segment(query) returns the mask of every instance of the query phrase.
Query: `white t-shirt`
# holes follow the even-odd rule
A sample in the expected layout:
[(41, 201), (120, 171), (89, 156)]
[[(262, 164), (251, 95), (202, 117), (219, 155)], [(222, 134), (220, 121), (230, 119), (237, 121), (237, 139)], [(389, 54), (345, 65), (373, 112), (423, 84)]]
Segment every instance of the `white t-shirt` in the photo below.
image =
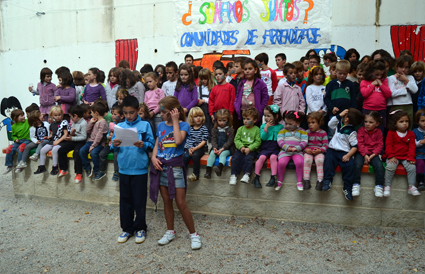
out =
[[(198, 99), (202, 99), (206, 101), (204, 102), (208, 104), (209, 100), (209, 96), (210, 92), (208, 89), (208, 86), (206, 86), (202, 85), (201, 90), (202, 94), (199, 93), (199, 87), (197, 88), (198, 92)], [(201, 98), (201, 95), (203, 95), (203, 98)]]
[(308, 107), (307, 114), (311, 113), (312, 112), (322, 110), (327, 111), (327, 108), (324, 102), (324, 98), (326, 94), (326, 87), (322, 85), (318, 86), (314, 85), (308, 85), (306, 89), (306, 103)]
[(174, 96), (176, 86), (177, 82), (177, 80), (173, 82), (172, 82), (168, 80), (162, 85), (162, 89), (164, 92), (166, 97), (167, 96)]

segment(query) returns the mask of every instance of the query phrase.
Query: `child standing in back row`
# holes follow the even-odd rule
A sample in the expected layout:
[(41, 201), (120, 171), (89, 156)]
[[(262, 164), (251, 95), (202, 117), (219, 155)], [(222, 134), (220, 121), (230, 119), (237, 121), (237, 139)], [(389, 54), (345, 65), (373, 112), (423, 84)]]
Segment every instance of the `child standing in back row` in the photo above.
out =
[(40, 111), (43, 115), (44, 121), (47, 121), (50, 110), (55, 104), (55, 93), (57, 89), (56, 85), (51, 82), (53, 73), (50, 69), (46, 67), (41, 70), (40, 75), (40, 81), (37, 85), (37, 89), (35, 90), (31, 86), (28, 90), (34, 94), (39, 95), (40, 105)]
[(228, 109), (233, 116), (234, 110), (235, 94), (235, 90), (233, 86), (225, 81), (226, 68), (220, 67), (215, 70), (215, 76), (218, 84), (212, 88), (209, 99), (209, 115), (214, 123), (214, 115), (218, 110), (223, 109)]
[(156, 128), (157, 128), (162, 119), (159, 112), (160, 112), (159, 106), (158, 104), (161, 99), (165, 97), (164, 91), (157, 86), (158, 82), (158, 78), (157, 74), (153, 72), (149, 72), (144, 76), (148, 89), (145, 93), (144, 103), (148, 106), (149, 110), (149, 117), (150, 117), (149, 121), (153, 127), (153, 132), (156, 132)]
[(105, 89), (102, 84), (102, 76), (99, 69), (97, 68), (90, 68), (88, 72), (88, 76), (89, 82), (85, 87), (84, 93), (82, 99), (85, 104), (93, 105), (94, 101), (98, 99), (99, 98), (106, 100), (107, 98), (106, 94)]

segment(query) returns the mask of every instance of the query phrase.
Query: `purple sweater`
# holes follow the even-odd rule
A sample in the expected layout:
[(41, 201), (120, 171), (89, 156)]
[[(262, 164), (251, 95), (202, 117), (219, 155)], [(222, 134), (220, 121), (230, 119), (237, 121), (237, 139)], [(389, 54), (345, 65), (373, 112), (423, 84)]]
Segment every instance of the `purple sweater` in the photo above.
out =
[[(255, 101), (255, 107), (258, 111), (259, 113), (259, 117), (262, 117), (264, 108), (267, 106), (269, 99), (268, 90), (267, 86), (260, 78), (256, 78), (253, 84), (253, 89)], [(237, 114), (239, 119), (241, 119), (242, 118), (241, 107), (243, 92), (243, 87), (247, 80), (248, 79), (243, 79), (240, 83), (237, 89), (234, 105), (235, 109), (235, 111)], [(261, 125), (262, 123), (261, 119), (260, 119), (256, 122)]]
[(328, 147), (328, 139), (327, 134), (324, 130), (320, 129), (318, 131), (314, 132), (311, 132), (308, 128), (307, 132), (308, 136), (308, 144), (306, 148), (312, 149), (316, 148), (321, 150), (323, 154), (324, 153), (325, 153)]
[(198, 94), (196, 85), (193, 85), (193, 89), (189, 90), (190, 85), (181, 85), (179, 90), (175, 90), (174, 95), (179, 101), (182, 107), (187, 109), (189, 112), (191, 108), (192, 108), (196, 106), (198, 101)]
[(102, 84), (98, 84), (97, 86), (93, 87), (89, 84), (85, 86), (85, 89), (83, 97), (83, 101), (87, 101), (87, 102), (91, 103), (100, 98), (107, 100), (106, 93), (104, 87), (103, 88)]
[(75, 89), (71, 87), (67, 89), (65, 89), (61, 87), (60, 87), (56, 90), (55, 95), (55, 96), (59, 96), (61, 97), (59, 101), (57, 101), (58, 105), (60, 106), (64, 113), (64, 114), (68, 114), (68, 110), (71, 106), (75, 105), (76, 91)]

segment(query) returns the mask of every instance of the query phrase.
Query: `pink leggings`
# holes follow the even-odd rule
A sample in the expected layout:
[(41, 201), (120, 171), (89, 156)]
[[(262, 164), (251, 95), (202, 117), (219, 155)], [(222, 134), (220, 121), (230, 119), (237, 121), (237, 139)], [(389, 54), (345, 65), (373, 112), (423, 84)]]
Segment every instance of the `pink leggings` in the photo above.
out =
[(304, 154), (304, 161), (303, 178), (306, 180), (310, 180), (311, 167), (314, 159), (315, 163), (316, 163), (317, 179), (322, 182), (324, 175), (323, 171), (324, 159), (325, 157), (323, 153), (321, 153), (315, 156), (308, 154)]
[[(260, 175), (261, 171), (262, 168), (267, 159), (267, 156), (263, 155), (262, 154), (256, 162), (255, 167), (255, 173), (256, 175)], [(270, 157), (271, 173), (272, 177), (273, 176), (277, 175), (278, 164), (277, 155), (273, 155), (273, 153)]]
[(286, 167), (290, 160), (292, 159), (296, 167), (296, 170), (297, 182), (302, 182), (303, 172), (303, 165), (304, 163), (303, 156), (297, 154), (297, 155), (288, 156), (284, 156), (280, 158), (278, 164), (279, 166), (278, 181), (282, 183), (284, 178)]

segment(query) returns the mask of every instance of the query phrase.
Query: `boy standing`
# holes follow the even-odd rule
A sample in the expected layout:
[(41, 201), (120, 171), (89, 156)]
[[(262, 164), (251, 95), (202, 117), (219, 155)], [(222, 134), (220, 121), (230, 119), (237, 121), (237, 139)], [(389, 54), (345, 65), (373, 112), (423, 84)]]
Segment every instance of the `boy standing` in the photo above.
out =
[(187, 54), (185, 57), (185, 64), (189, 66), (191, 66), (193, 63), (193, 56), (191, 54)]
[(283, 73), (283, 67), (286, 63), (286, 56), (284, 53), (280, 53), (276, 55), (275, 58), (277, 68), (275, 71), (277, 78), (278, 84), (280, 81), (280, 80), (285, 78), (285, 77)]
[(234, 87), (236, 93), (239, 84), (244, 77), (244, 68), (243, 70), (244, 63), (244, 59), (239, 57), (237, 58), (236, 58), (234, 62), (235, 66), (234, 68), (236, 76), (230, 81), (230, 85), (231, 83)]
[(73, 149), (74, 169), (76, 175), (73, 181), (77, 184), (82, 181), (82, 164), (81, 159), (79, 153), (80, 149), (84, 146), (87, 138), (87, 123), (84, 118), (84, 108), (80, 105), (75, 105), (68, 109), (69, 116), (73, 122), (70, 133), (60, 145), (60, 149), (58, 151), (59, 164), (60, 172), (58, 178), (65, 176), (69, 174), (68, 167), (68, 163), (67, 154)]
[(296, 77), (296, 84), (301, 88), (302, 92), (302, 93), (305, 97), (305, 92), (307, 85), (307, 78), (305, 78), (303, 77), (304, 73), (304, 67), (301, 61), (296, 61), (292, 63), (295, 67)]
[(268, 63), (269, 59), (267, 54), (265, 53), (259, 53), (255, 58), (255, 60), (258, 64), (261, 70), (260, 71), (261, 77), (263, 81), (267, 86), (268, 89), (269, 101), (268, 105), (271, 105), (273, 101), (273, 94), (275, 91), (277, 87), (277, 79), (276, 72), (268, 67)]
[(221, 109), (228, 109), (233, 116), (234, 111), (235, 91), (234, 86), (225, 81), (227, 69), (223, 67), (221, 68), (217, 68), (215, 72), (215, 76), (217, 80), (218, 85), (213, 87), (209, 96), (209, 114), (211, 117), (213, 124), (215, 120), (214, 113)]
[(175, 62), (171, 61), (166, 64), (166, 69), (167, 81), (163, 84), (162, 89), (165, 93), (165, 96), (174, 96), (174, 94), (177, 82), (178, 70), (177, 64)]
[[(117, 125), (123, 128), (136, 128), (138, 133), (139, 141), (135, 142), (133, 147), (118, 147), (122, 142), (113, 135), (111, 149), (119, 152), (117, 157), (119, 166), (120, 188), (120, 221), (123, 232), (118, 238), (119, 243), (126, 242), (136, 231), (136, 237), (135, 242), (140, 243), (144, 242), (147, 227), (146, 222), (147, 181), (148, 166), (149, 164), (148, 151), (153, 149), (155, 142), (151, 128), (148, 122), (142, 121), (138, 115), (139, 103), (135, 97), (129, 96), (124, 99), (122, 104), (125, 121)], [(134, 212), (136, 212), (136, 217), (134, 220)]]

